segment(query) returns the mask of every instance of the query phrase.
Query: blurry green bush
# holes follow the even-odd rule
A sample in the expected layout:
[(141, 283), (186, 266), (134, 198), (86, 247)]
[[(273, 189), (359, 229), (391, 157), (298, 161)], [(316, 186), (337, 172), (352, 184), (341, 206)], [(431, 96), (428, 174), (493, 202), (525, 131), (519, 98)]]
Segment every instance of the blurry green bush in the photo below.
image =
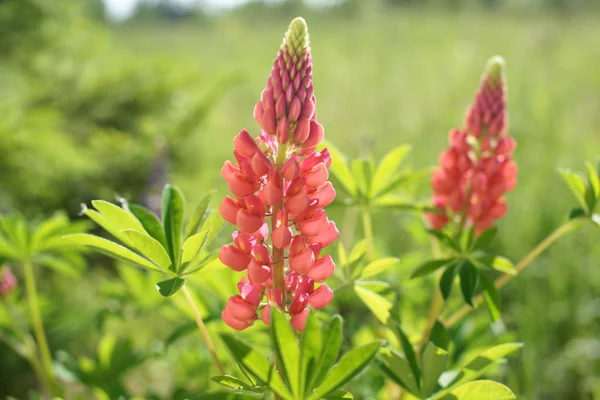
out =
[(149, 176), (156, 157), (164, 158), (163, 138), (167, 138), (166, 153), (176, 168), (186, 168), (185, 160), (197, 160), (193, 146), (189, 146), (190, 134), (196, 130), (220, 96), (236, 80), (233, 75), (217, 78), (204, 76), (194, 67), (188, 68), (165, 59), (141, 60), (110, 48), (103, 28), (86, 17), (82, 4), (66, 0), (51, 2), (40, 0), (6, 0), (0, 3), (0, 25), (6, 30), (0, 36), (2, 83), (3, 90), (0, 96), (0, 167), (3, 177), (3, 189), (0, 195), (0, 209), (18, 208), (26, 213), (46, 213), (57, 208), (66, 208), (73, 214), (79, 203), (94, 197), (114, 197), (115, 193), (137, 199), (148, 186)]

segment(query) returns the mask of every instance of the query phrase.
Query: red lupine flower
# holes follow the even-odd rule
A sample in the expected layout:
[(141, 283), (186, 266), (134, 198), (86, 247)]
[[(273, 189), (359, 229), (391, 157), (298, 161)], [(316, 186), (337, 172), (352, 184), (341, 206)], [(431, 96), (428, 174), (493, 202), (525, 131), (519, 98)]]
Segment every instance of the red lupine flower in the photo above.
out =
[[(333, 292), (325, 283), (315, 288), (315, 283), (322, 282), (334, 273), (335, 266), (330, 255), (320, 255), (322, 249), (334, 241), (339, 234), (335, 223), (328, 219), (324, 209), (335, 198), (335, 190), (328, 180), (331, 157), (327, 149), (317, 152), (316, 147), (324, 138), (324, 129), (316, 120), (316, 103), (312, 80), (312, 66), (306, 22), (299, 17), (291, 23), (259, 101), (254, 108), (254, 117), (262, 128), (259, 137), (254, 138), (244, 129), (234, 139), (234, 156), (237, 163), (226, 161), (222, 169), (222, 175), (234, 197), (226, 196), (218, 209), (223, 218), (240, 229), (233, 234), (234, 244), (222, 246), (219, 257), (222, 263), (237, 271), (246, 271), (247, 278), (243, 277), (238, 286), (240, 294), (230, 298), (222, 315), (224, 322), (232, 328), (240, 330), (251, 326), (258, 317), (259, 307), (261, 318), (266, 324), (270, 323), (271, 307), (275, 306), (290, 314), (290, 324), (300, 332), (304, 329), (310, 306), (316, 309), (324, 308), (333, 299)], [(260, 303), (264, 296), (269, 303)]]
[(5, 296), (15, 289), (17, 285), (17, 280), (9, 267), (5, 266), (4, 267), (0, 266), (0, 296)]
[(506, 134), (508, 127), (505, 94), (505, 83), (503, 75), (504, 62), (501, 57), (494, 57), (489, 62), (473, 104), (468, 108), (463, 128), (452, 130), (449, 135), (450, 147), (439, 156), (440, 167), (434, 172), (431, 183), (434, 193), (433, 202), (440, 212), (427, 214), (429, 222), (434, 229), (442, 230), (450, 221), (467, 226), (474, 226), (477, 234), (493, 226), (495, 220), (505, 215), (507, 211), (507, 205), (503, 195), (516, 186), (517, 167), (511, 156), (517, 146), (515, 140)]

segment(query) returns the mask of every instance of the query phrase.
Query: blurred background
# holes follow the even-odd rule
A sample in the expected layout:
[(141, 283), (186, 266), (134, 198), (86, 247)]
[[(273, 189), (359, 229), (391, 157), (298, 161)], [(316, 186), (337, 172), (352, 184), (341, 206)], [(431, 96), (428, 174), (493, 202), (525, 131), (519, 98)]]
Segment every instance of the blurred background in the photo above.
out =
[[(500, 232), (496, 250), (517, 261), (564, 220), (574, 202), (556, 171), (558, 166), (581, 169), (600, 154), (600, 0), (264, 0), (0, 0), (0, 212), (18, 210), (30, 219), (40, 219), (62, 209), (75, 218), (82, 204), (96, 198), (113, 200), (116, 195), (150, 204), (168, 179), (181, 187), (192, 205), (208, 190), (217, 187), (219, 198), (227, 192), (219, 172), (224, 160), (231, 157), (232, 139), (243, 127), (258, 135), (252, 113), (290, 19), (300, 14), (306, 18), (311, 33), (319, 121), (325, 126), (327, 139), (350, 157), (380, 157), (391, 148), (406, 143), (414, 146), (408, 162), (416, 170), (434, 165), (452, 127), (459, 126), (476, 89), (487, 58), (500, 53), (507, 61), (510, 132), (518, 141), (519, 186), (508, 196), (510, 212), (499, 224)], [(153, 291), (153, 280), (135, 269), (110, 264), (105, 258), (93, 256), (87, 269), (68, 278), (41, 271), (44, 314), (52, 349), (56, 349), (62, 379), (72, 383), (74, 393), (86, 393), (82, 386), (96, 387), (96, 398), (133, 397), (176, 399), (208, 389), (208, 356), (182, 308)], [(588, 228), (554, 246), (503, 291), (504, 326), (491, 330), (481, 310), (483, 327), (466, 326), (464, 335), (488, 342), (508, 337), (525, 343), (525, 348), (495, 377), (509, 385), (521, 399), (600, 399), (600, 254), (598, 229)], [(378, 252), (407, 260), (385, 278), (394, 284), (416, 327), (422, 326), (432, 288), (406, 281), (425, 242), (418, 216), (389, 212), (374, 215)], [(196, 278), (195, 287), (212, 331), (226, 330), (218, 319), (224, 300), (234, 292), (235, 275), (219, 268)], [(23, 398), (36, 381), (27, 364), (0, 342), (0, 396)], [(349, 315), (346, 324), (346, 346), (374, 334), (375, 321)], [(375, 369), (360, 378), (353, 392), (359, 398), (376, 398), (384, 383)], [(429, 198), (428, 178), (414, 189), (417, 199)], [(350, 303), (337, 305), (339, 312), (363, 305)], [(113, 360), (102, 368), (107, 346)], [(25, 312), (15, 302), (10, 313)]]

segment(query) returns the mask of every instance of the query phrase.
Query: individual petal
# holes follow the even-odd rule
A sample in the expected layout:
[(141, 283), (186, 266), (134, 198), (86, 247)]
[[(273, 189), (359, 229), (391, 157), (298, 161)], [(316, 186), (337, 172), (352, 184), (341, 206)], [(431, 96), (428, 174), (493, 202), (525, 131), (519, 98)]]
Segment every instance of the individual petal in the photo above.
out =
[(248, 265), (248, 275), (249, 279), (253, 282), (259, 283), (263, 283), (270, 279), (271, 275), (271, 269), (266, 265), (259, 263), (256, 259), (252, 259)]
[(308, 247), (307, 247), (298, 254), (294, 255), (290, 255), (289, 260), (289, 265), (291, 269), (300, 275), (304, 275), (313, 265), (315, 262), (315, 257), (313, 251)]
[(220, 250), (219, 255), (219, 260), (225, 265), (238, 272), (245, 270), (247, 268), (250, 261), (250, 257), (241, 250), (231, 245), (223, 245)]
[(237, 214), (236, 219), (236, 224), (242, 232), (253, 233), (259, 229), (263, 225), (264, 221), (264, 216), (258, 216), (245, 209), (240, 209)]
[(331, 182), (327, 182), (309, 195), (309, 200), (317, 199), (319, 207), (323, 208), (330, 204), (335, 198), (336, 192)]
[(322, 284), (309, 296), (308, 303), (310, 305), (315, 309), (319, 309), (323, 308), (333, 299), (334, 293), (328, 285)]
[(234, 146), (237, 151), (244, 157), (249, 158), (259, 151), (258, 147), (255, 141), (244, 128), (234, 139)]
[(219, 211), (222, 217), (228, 222), (235, 225), (236, 223), (237, 213), (240, 208), (236, 201), (229, 196), (225, 196), (219, 207)]
[(321, 282), (323, 281), (332, 275), (335, 269), (335, 265), (330, 255), (326, 255), (320, 259), (310, 268), (306, 274), (306, 276), (312, 279), (316, 282)]
[(295, 330), (299, 332), (301, 332), (304, 330), (309, 312), (310, 312), (308, 308), (306, 308), (301, 312), (297, 314), (296, 314), (291, 317), (290, 323)]

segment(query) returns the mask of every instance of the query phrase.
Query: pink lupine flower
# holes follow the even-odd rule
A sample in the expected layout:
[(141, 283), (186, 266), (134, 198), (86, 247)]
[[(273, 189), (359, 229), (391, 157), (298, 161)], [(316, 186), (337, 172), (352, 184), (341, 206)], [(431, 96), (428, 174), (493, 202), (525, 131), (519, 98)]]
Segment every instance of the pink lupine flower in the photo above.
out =
[(5, 296), (15, 289), (17, 285), (17, 280), (9, 267), (5, 266), (4, 267), (0, 266), (0, 296)]
[(439, 212), (427, 214), (429, 222), (434, 229), (442, 230), (451, 220), (462, 226), (474, 226), (477, 234), (493, 226), (495, 220), (505, 215), (507, 211), (507, 205), (503, 195), (515, 187), (517, 180), (517, 167), (511, 156), (517, 146), (515, 140), (506, 134), (508, 127), (505, 94), (505, 83), (503, 74), (504, 62), (501, 57), (494, 57), (489, 62), (473, 104), (468, 108), (463, 128), (452, 130), (449, 135), (450, 147), (440, 155), (440, 166), (433, 174), (431, 184), (434, 192), (433, 201)]
[(316, 147), (324, 138), (324, 129), (316, 120), (316, 103), (312, 80), (312, 64), (306, 22), (298, 17), (291, 23), (259, 101), (254, 108), (254, 118), (262, 128), (259, 136), (254, 138), (244, 129), (234, 139), (234, 155), (236, 162), (226, 161), (221, 172), (233, 196), (226, 196), (218, 209), (224, 219), (238, 227), (239, 231), (233, 234), (234, 244), (222, 246), (219, 256), (222, 263), (234, 270), (247, 272), (238, 285), (240, 293), (230, 298), (222, 314), (223, 321), (234, 329), (242, 330), (252, 325), (259, 315), (263, 322), (270, 324), (271, 307), (277, 307), (290, 315), (290, 323), (298, 331), (303, 331), (310, 308), (319, 309), (325, 307), (333, 297), (333, 291), (325, 284), (315, 285), (333, 275), (335, 266), (330, 255), (321, 255), (321, 251), (339, 236), (336, 224), (328, 219), (324, 209), (335, 197), (335, 190), (328, 180), (331, 155), (327, 149), (317, 152)]

